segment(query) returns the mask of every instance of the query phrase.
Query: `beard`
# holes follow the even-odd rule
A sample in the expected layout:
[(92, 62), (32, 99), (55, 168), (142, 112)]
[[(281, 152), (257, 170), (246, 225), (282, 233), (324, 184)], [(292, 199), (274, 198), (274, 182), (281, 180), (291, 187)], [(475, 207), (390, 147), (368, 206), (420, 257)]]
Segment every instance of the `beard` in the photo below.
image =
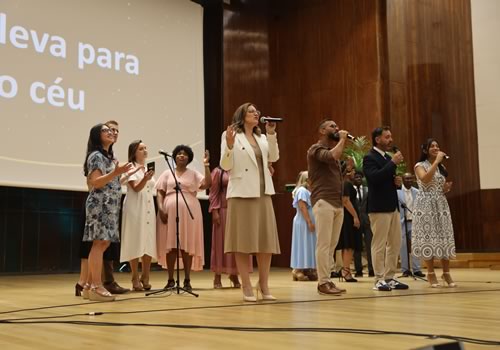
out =
[(338, 132), (336, 132), (328, 134), (328, 138), (331, 140), (339, 142), (338, 141), (340, 140), (340, 136)]

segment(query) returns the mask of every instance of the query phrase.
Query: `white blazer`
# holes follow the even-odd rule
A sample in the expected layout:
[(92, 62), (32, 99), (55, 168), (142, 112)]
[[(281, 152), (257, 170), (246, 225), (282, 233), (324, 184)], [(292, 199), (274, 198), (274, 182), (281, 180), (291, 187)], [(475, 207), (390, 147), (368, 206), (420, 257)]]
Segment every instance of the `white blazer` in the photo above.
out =
[[(235, 136), (235, 142), (232, 149), (228, 148), (226, 142), (226, 132), (222, 133), (221, 148), (221, 153), (220, 166), (229, 173), (229, 181), (227, 191), (227, 198), (237, 197), (246, 198), (254, 198), (260, 196), (259, 170), (255, 154), (244, 133), (237, 133)], [(272, 178), (268, 166), (268, 162), (276, 162), (279, 158), (279, 151), (277, 141), (277, 133), (266, 137), (263, 133), (259, 136), (253, 134), (261, 150), (263, 159), (263, 167), (265, 183), (265, 195), (271, 195), (275, 194)]]

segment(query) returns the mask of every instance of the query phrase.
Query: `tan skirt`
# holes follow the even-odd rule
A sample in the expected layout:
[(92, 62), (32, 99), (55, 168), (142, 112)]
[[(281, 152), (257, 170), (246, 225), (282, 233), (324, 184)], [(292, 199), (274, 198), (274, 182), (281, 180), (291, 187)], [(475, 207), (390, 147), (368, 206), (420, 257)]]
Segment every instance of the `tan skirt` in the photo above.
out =
[(232, 198), (228, 199), (227, 217), (226, 221), (224, 249), (225, 253), (237, 252), (244, 253), (265, 253), (280, 254), (280, 249), (276, 221), (273, 207), (271, 197), (266, 194), (258, 198)]

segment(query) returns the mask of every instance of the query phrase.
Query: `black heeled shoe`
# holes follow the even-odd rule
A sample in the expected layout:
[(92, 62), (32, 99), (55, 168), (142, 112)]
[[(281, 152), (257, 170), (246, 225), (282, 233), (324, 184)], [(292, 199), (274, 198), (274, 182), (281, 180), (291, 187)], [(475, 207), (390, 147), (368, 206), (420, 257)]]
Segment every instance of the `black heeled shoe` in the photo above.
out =
[(183, 289), (187, 291), (188, 292), (192, 292), (193, 289), (190, 283), (190, 279), (185, 279), (183, 285)]
[(84, 287), (82, 286), (78, 283), (76, 283), (75, 288), (75, 296), (82, 296), (82, 294)]
[(342, 268), (340, 272), (339, 281), (343, 280), (342, 279), (346, 282), (358, 282), (358, 280), (352, 277), (352, 275), (349, 269), (343, 268)]
[(337, 278), (341, 277), (341, 273), (342, 269), (341, 268), (338, 272), (336, 271), (332, 271), (330, 275), (330, 278)]
[(166, 290), (172, 289), (175, 288), (175, 280), (173, 279), (168, 279), (167, 285), (163, 288)]

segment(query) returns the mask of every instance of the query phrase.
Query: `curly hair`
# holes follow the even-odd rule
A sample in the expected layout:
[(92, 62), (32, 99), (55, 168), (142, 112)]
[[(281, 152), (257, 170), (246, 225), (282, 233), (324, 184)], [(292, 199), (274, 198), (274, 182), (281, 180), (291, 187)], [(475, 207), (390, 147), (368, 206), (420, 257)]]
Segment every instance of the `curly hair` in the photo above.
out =
[(172, 152), (172, 155), (175, 162), (178, 154), (182, 151), (183, 151), (187, 154), (188, 158), (188, 165), (194, 158), (194, 154), (192, 148), (186, 145), (180, 144), (182, 145), (177, 145)]

